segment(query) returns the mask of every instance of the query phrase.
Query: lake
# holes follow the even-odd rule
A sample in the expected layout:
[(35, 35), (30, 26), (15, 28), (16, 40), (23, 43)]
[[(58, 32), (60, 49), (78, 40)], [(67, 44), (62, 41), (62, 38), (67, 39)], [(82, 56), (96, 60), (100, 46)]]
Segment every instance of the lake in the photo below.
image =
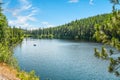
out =
[[(30, 39), (24, 39), (22, 43), (17, 46), (14, 50), (14, 55), (17, 59), (21, 69), (27, 71), (35, 70), (36, 73), (39, 77), (40, 75), (41, 80), (48, 80), (46, 79), (53, 80), (120, 80), (120, 78), (119, 78), (114, 75), (109, 73), (107, 70), (109, 63), (108, 61), (104, 60), (98, 59), (95, 57), (94, 56), (94, 49), (95, 47), (101, 49), (102, 44), (97, 43), (85, 42), (76, 41), (68, 40), (50, 39), (32, 39), (28, 38)], [(36, 44), (36, 46), (33, 45)], [(108, 48), (109, 50), (109, 47)]]

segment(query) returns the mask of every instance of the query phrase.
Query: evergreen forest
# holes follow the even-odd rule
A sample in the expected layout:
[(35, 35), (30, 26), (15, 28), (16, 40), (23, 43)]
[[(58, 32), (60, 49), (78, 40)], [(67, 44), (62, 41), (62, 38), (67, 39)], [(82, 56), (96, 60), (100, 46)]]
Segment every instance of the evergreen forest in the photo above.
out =
[(107, 50), (106, 48), (106, 44), (108, 47), (108, 45), (114, 48), (119, 52), (120, 52), (120, 11), (116, 6), (120, 5), (120, 1), (118, 0), (109, 0), (111, 4), (113, 4), (112, 8), (112, 12), (110, 13), (103, 14), (77, 20), (61, 25), (55, 27), (41, 28), (34, 30), (28, 30), (22, 29), (20, 26), (19, 28), (15, 26), (9, 26), (8, 23), (6, 16), (3, 14), (3, 10), (1, 6), (0, 9), (0, 63), (4, 63), (12, 67), (18, 71), (17, 77), (18, 77), (22, 80), (39, 80), (39, 77), (35, 75), (35, 73), (34, 71), (28, 72), (22, 71), (19, 67), (17, 60), (13, 55), (13, 50), (16, 46), (22, 42), (24, 38), (29, 38), (48, 39), (59, 39), (74, 40), (90, 42), (102, 43), (104, 46), (100, 50), (96, 48), (92, 49), (94, 50), (94, 56), (99, 59), (106, 60), (107, 60), (110, 62), (108, 68), (108, 72), (112, 73), (119, 77), (120, 75), (120, 70), (119, 72), (120, 64), (120, 57), (115, 58), (111, 57), (115, 54), (113, 49)]

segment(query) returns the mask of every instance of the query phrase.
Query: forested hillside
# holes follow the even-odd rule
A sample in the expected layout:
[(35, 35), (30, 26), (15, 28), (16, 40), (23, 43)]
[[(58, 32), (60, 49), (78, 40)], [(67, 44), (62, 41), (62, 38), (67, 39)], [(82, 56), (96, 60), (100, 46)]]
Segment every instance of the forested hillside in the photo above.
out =
[(95, 30), (94, 26), (97, 24), (102, 24), (103, 22), (109, 20), (107, 19), (111, 19), (112, 14), (102, 14), (104, 15), (99, 15), (91, 17), (78, 20), (73, 21), (67, 24), (61, 25), (56, 27), (50, 28), (41, 29), (37, 30), (28, 31), (27, 34), (30, 34), (30, 36), (38, 38), (51, 38), (66, 39), (76, 39), (81, 40), (92, 41), (96, 41), (96, 40), (93, 36), (96, 30)]

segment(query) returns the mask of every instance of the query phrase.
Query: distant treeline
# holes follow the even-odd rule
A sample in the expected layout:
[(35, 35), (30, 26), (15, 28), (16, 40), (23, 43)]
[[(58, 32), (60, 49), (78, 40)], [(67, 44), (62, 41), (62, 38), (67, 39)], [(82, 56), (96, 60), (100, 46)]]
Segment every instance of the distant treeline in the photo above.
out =
[(65, 39), (76, 39), (81, 40), (92, 41), (96, 41), (96, 37), (95, 39), (93, 36), (96, 30), (95, 27), (95, 25), (100, 24), (101, 24), (105, 21), (106, 21), (112, 17), (112, 14), (102, 14), (104, 15), (99, 15), (91, 17), (78, 20), (73, 21), (67, 24), (62, 25), (55, 27), (49, 28), (45, 28), (43, 29), (39, 28), (38, 30), (34, 30), (30, 31), (32, 30), (27, 31), (27, 34), (30, 36), (37, 38), (50, 38)]

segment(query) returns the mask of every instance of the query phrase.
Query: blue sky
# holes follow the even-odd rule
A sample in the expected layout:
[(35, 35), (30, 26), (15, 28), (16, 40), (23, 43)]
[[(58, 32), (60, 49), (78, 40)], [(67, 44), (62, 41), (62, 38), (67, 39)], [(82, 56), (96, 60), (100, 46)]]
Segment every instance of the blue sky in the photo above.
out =
[(106, 13), (110, 13), (112, 10), (112, 4), (108, 1), (110, 0), (4, 0), (2, 1), (6, 4), (3, 5), (4, 11), (4, 13), (7, 17), (9, 24), (9, 25), (13, 26), (17, 26), (17, 27), (21, 26), (23, 28), (28, 28), (28, 29), (32, 28), (32, 29), (36, 28), (51, 27), (61, 25), (70, 22), (74, 20), (88, 17), (100, 14)]

